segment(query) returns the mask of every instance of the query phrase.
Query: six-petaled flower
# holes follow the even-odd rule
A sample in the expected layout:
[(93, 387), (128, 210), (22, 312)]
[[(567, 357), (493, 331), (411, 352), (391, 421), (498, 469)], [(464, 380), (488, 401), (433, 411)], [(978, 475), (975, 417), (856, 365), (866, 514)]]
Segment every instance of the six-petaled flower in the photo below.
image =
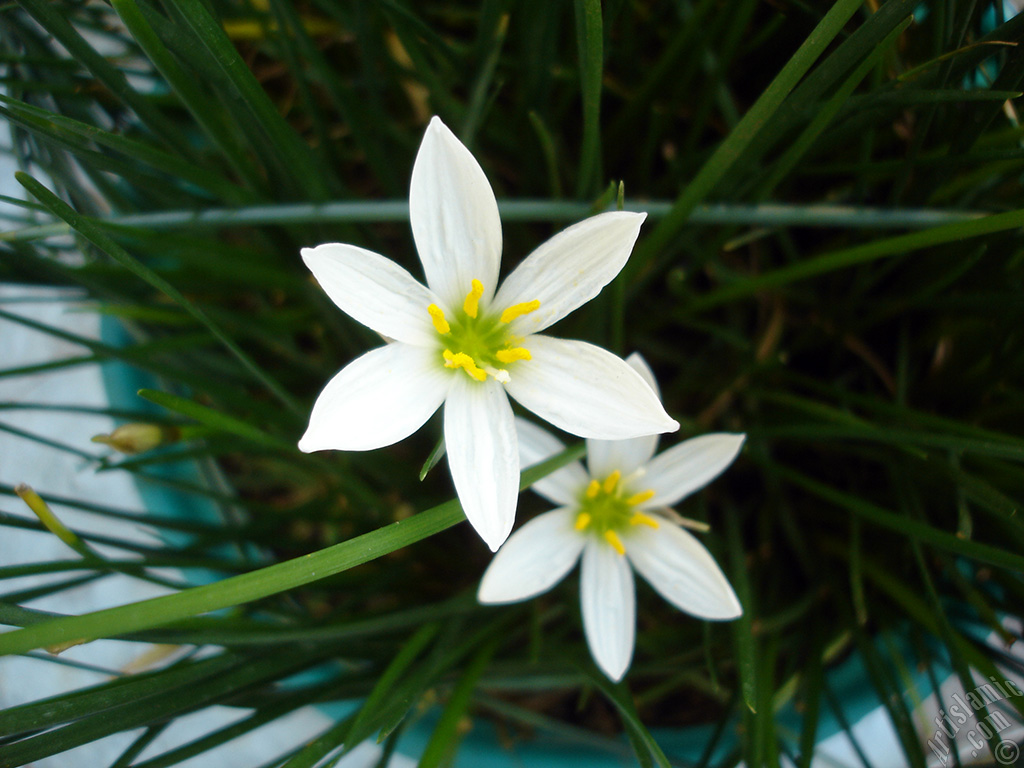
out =
[[(743, 434), (717, 433), (691, 438), (656, 456), (657, 435), (619, 441), (587, 440), (587, 470), (577, 461), (543, 478), (531, 487), (559, 507), (534, 518), (513, 533), (495, 556), (482, 578), (477, 597), (484, 603), (513, 603), (541, 594), (556, 585), (581, 558), (580, 595), (584, 633), (595, 662), (611, 680), (621, 680), (633, 655), (635, 628), (635, 592), (632, 570), (637, 570), (670, 604), (704, 619), (723, 620), (738, 617), (743, 611), (728, 581), (708, 550), (682, 526), (703, 527), (679, 517), (668, 508), (716, 478), (735, 459), (745, 438)], [(519, 424), (519, 447), (524, 467), (551, 457), (565, 448), (559, 440), (541, 428), (524, 421)], [(638, 354), (628, 360), (657, 392), (654, 376)]]
[(382, 335), (389, 342), (357, 358), (338, 373), (317, 397), (300, 450), (369, 450), (393, 444), (416, 431), (443, 404), (446, 453), (456, 492), (469, 521), (493, 551), (500, 546), (513, 526), (520, 475), (516, 424), (508, 397), (559, 428), (585, 438), (620, 439), (678, 430), (649, 386), (624, 360), (592, 344), (556, 338), (539, 333), (597, 295), (626, 263), (645, 214), (615, 211), (593, 216), (557, 234), (524, 259), (498, 288), (502, 235), (496, 200), (481, 167), (448, 128), (436, 116), (429, 124), (413, 168), (410, 193), (410, 217), (415, 245), (426, 276), (426, 287), (402, 267), (380, 255), (352, 245), (328, 244), (302, 250), (303, 259), (329, 297), (347, 314)]

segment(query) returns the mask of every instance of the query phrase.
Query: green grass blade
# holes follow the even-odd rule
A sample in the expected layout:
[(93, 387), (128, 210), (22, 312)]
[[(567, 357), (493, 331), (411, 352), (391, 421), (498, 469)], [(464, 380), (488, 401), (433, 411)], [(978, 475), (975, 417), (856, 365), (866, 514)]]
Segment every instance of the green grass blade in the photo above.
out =
[(656, 764), (661, 768), (671, 768), (671, 765), (660, 746), (638, 715), (629, 690), (625, 683), (612, 684), (602, 673), (593, 668), (583, 667), (582, 670), (592, 684), (599, 689), (618, 712), (641, 766)]
[(385, 740), (407, 723), (416, 703), (421, 700), (428, 689), (441, 681), (443, 675), (467, 656), (472, 654), (497, 633), (508, 633), (518, 612), (510, 611), (485, 624), (482, 628), (467, 632), (467, 623), (457, 618), (446, 623), (442, 633), (433, 644), (430, 652), (403, 677), (399, 683), (392, 688), (392, 695), (384, 700), (375, 716), (374, 729), (379, 728), (378, 742)]
[[(170, 624), (177, 620), (253, 601), (337, 574), (445, 530), (466, 519), (456, 499), (415, 515), (316, 552), (222, 581), (193, 588), (182, 592), (79, 616), (64, 617), (0, 635), (0, 655), (14, 654), (74, 640), (87, 641)], [(548, 474), (581, 457), (585, 451), (585, 444), (571, 446), (558, 454), (523, 471), (519, 488), (524, 489)]]
[(563, 197), (563, 191), (554, 140), (550, 131), (538, 113), (531, 111), (528, 116), (537, 138), (541, 150), (548, 179), (548, 192), (552, 198), (557, 199)]
[(323, 732), (319, 736), (293, 755), (285, 762), (281, 764), (280, 768), (314, 768), (318, 765), (324, 765), (320, 761), (340, 746), (345, 739), (351, 722), (351, 716), (338, 722)]
[(879, 699), (887, 711), (891, 722), (903, 748), (903, 756), (910, 768), (925, 768), (925, 761), (918, 736), (915, 731), (899, 683), (893, 679), (892, 672), (882, 662), (880, 655), (862, 628), (855, 627), (855, 635), (858, 647), (870, 680), (876, 691)]
[[(469, 102), (460, 128), (459, 135), (467, 146), (472, 146), (483, 117), (484, 111), (490, 99), (493, 80), (506, 37), (509, 20), (508, 12), (482, 13), (482, 18), (492, 18), (494, 27), (481, 31), (481, 35), (487, 35), (478, 46), (483, 59), (479, 64), (477, 77), (471, 89)], [(495, 9), (504, 2), (490, 4)]]
[[(56, 120), (40, 119), (24, 110), (0, 108), (0, 116), (13, 126), (21, 126), (31, 133), (41, 143), (50, 147), (63, 149), (75, 157), (82, 170), (99, 185), (103, 177), (99, 172), (118, 177), (135, 187), (140, 193), (158, 196), (170, 203), (171, 196), (177, 191), (177, 185), (169, 181), (165, 174), (157, 172), (146, 162), (134, 163), (118, 155), (99, 151), (91, 147), (88, 142), (58, 126)], [(189, 177), (197, 174), (186, 172)], [(176, 198), (175, 203), (180, 205), (180, 200)]]
[[(731, 563), (732, 584), (743, 609), (742, 615), (730, 624), (738, 660), (741, 693), (747, 712), (743, 713), (744, 719), (748, 719), (748, 713), (756, 715), (760, 693), (759, 686), (757, 645), (753, 632), (753, 617), (754, 609), (747, 566), (740, 536), (740, 525), (734, 510), (729, 510), (728, 525), (726, 526)], [(749, 739), (747, 744), (754, 744), (753, 740)]]
[(72, 641), (86, 641), (161, 626), (177, 620), (267, 597), (344, 571), (432, 535), (463, 520), (464, 516), (457, 502), (451, 501), (396, 523), (314, 553), (252, 572), (174, 594), (80, 616), (63, 618), (0, 635), (0, 655), (17, 653)]
[(812, 638), (811, 651), (807, 665), (801, 672), (801, 700), (803, 705), (801, 709), (802, 715), (799, 758), (796, 762), (797, 768), (811, 768), (817, 739), (819, 716), (823, 694), (821, 688), (823, 680), (823, 656), (825, 649), (819, 632)]
[(423, 464), (419, 472), (419, 480), (422, 482), (430, 471), (434, 468), (446, 452), (446, 448), (443, 435), (439, 439)]
[(652, 232), (640, 242), (626, 269), (633, 275), (656, 254), (664, 250), (680, 231), (695, 207), (708, 195), (746, 148), (825, 49), (841, 31), (843, 27), (862, 4), (861, 0), (838, 0), (768, 87), (715, 152), (675, 202), (671, 210)]
[(461, 596), (442, 603), (420, 606), (372, 618), (337, 621), (325, 624), (307, 623), (303, 624), (291, 623), (275, 626), (261, 620), (235, 620), (227, 622), (211, 617), (199, 617), (180, 621), (168, 627), (141, 633), (136, 636), (156, 642), (174, 643), (193, 642), (230, 646), (279, 645), (309, 642), (337, 644), (367, 638), (377, 638), (408, 631), (431, 621), (470, 614), (480, 609), (476, 601)]
[(216, 106), (198, 84), (195, 78), (184, 70), (153, 29), (140, 10), (135, 0), (112, 0), (113, 8), (139, 45), (202, 129), (225, 158), (232, 169), (250, 190), (259, 190), (266, 185), (255, 170), (254, 165), (242, 152), (237, 137), (226, 122), (223, 112)]
[(780, 141), (790, 133), (798, 122), (806, 119), (801, 107), (815, 109), (819, 102), (835, 91), (842, 79), (889, 34), (892, 29), (913, 13), (919, 4), (918, 0), (887, 0), (873, 13), (867, 15), (862, 24), (837, 46), (835, 50), (793, 90), (790, 101), (795, 109), (779, 111), (765, 128), (756, 145), (749, 147), (743, 159), (755, 165), (765, 153), (775, 149)]
[(344, 736), (348, 751), (372, 736), (378, 722), (379, 711), (385, 703), (390, 703), (393, 698), (393, 690), (400, 680), (405, 677), (410, 666), (437, 634), (439, 627), (436, 623), (428, 623), (420, 627), (401, 647), (399, 651), (379, 675), (375, 684), (351, 723)]
[[(325, 90), (345, 126), (351, 131), (354, 144), (364, 153), (376, 179), (389, 194), (397, 194), (405, 189), (405, 180), (399, 181), (399, 168), (380, 128), (388, 118), (353, 85), (337, 74), (335, 64), (328, 60), (304, 27), (299, 13), (290, 0), (283, 0), (274, 4), (275, 12), (286, 16), (301, 57), (310, 69), (310, 80)], [(346, 9), (330, 4), (324, 10), (336, 14), (337, 29), (342, 30), (349, 26), (343, 20)]]
[(124, 750), (115, 762), (110, 764), (109, 768), (129, 768), (134, 762), (137, 757), (152, 743), (156, 740), (169, 724), (159, 724), (161, 725), (151, 726), (143, 731), (136, 740), (131, 743), (128, 748)]
[(65, 525), (38, 493), (28, 486), (23, 484), (15, 487), (15, 492), (36, 516), (43, 525), (62, 542), (85, 559), (83, 565), (87, 564), (95, 567), (101, 564), (104, 559), (73, 531)]
[(597, 192), (602, 185), (600, 125), (600, 109), (604, 67), (604, 36), (601, 0), (575, 0), (574, 5), (583, 115), (583, 128), (577, 184), (577, 197), (588, 197)]
[(63, 443), (59, 441), (0, 422), (0, 432), (6, 433), (35, 442), (39, 444), (77, 457), (93, 464), (98, 463), (99, 457), (87, 451), (83, 451), (75, 446)]
[(59, 581), (51, 581), (42, 586), (10, 592), (0, 593), (0, 602), (21, 603), (35, 600), (92, 583), (103, 577), (103, 573), (94, 572), (78, 577), (73, 577)]
[[(225, 563), (207, 558), (192, 558), (187, 555), (156, 553), (148, 553), (144, 564), (138, 559), (121, 559), (106, 558), (104, 564), (109, 570), (138, 577), (144, 576), (149, 568), (172, 568), (181, 569), (202, 568), (211, 569), (211, 566), (225, 573), (240, 572), (245, 569), (240, 566), (231, 566)], [(81, 559), (75, 560), (58, 560), (7, 566), (0, 566), (0, 580), (4, 579), (82, 570), (84, 566)], [(181, 584), (176, 583), (174, 588), (181, 588)], [(4, 525), (4, 520), (0, 517), (0, 525)], [(3, 601), (14, 600), (6, 596)]]
[(1015, 210), (978, 219), (944, 225), (917, 232), (843, 249), (805, 260), (724, 286), (694, 300), (692, 306), (693, 311), (700, 311), (771, 288), (776, 288), (815, 276), (884, 258), (928, 247), (1018, 228), (1024, 225), (1024, 210)]
[(225, 653), (199, 661), (188, 661), (159, 672), (146, 672), (119, 678), (108, 682), (0, 711), (0, 736), (16, 736), (68, 723), (93, 714), (166, 692), (188, 687), (200, 681), (245, 664), (245, 658)]
[[(303, 20), (306, 10), (297, 8), (290, 2), (278, 1), (268, 3), (268, 9), (273, 19), (273, 24), (267, 23), (265, 27), (268, 40), (275, 48), (290, 72), (292, 85), (298, 93), (299, 104), (293, 105), (291, 111), (304, 114), (311, 125), (311, 135), (304, 142), (309, 149), (326, 181), (337, 195), (346, 191), (337, 173), (340, 159), (335, 151), (336, 144), (331, 139), (329, 122), (313, 89), (308, 69), (323, 63), (316, 47), (309, 38)], [(322, 72), (318, 80), (334, 79), (331, 72)]]
[[(157, 559), (167, 557), (169, 549), (165, 546), (151, 546), (113, 536), (81, 532), (77, 535), (86, 542), (104, 545), (140, 555), (153, 557)], [(43, 532), (47, 529), (40, 523), (0, 511), (0, 526), (17, 529)], [(238, 566), (213, 557), (201, 558), (194, 555), (194, 566), (214, 571), (232, 571), (239, 570)], [(125, 571), (150, 580), (145, 570), (129, 565)], [(176, 557), (188, 559), (189, 547), (185, 547), (180, 550), (173, 550)], [(102, 567), (112, 570), (121, 569), (110, 564), (118, 561), (104, 562)], [(97, 565), (80, 562), (81, 568)], [(195, 549), (201, 549), (200, 543), (196, 543)]]
[(460, 739), (459, 726), (468, 709), (474, 689), (503, 638), (499, 636), (485, 643), (469, 662), (451, 693), (434, 730), (420, 757), (418, 768), (440, 768), (444, 765), (448, 765), (455, 755)]
[(451, 65), (455, 58), (448, 41), (441, 37), (425, 22), (417, 16), (407, 4), (386, 0), (378, 4), (379, 10), (393, 28), (404, 54), (396, 57), (406, 73), (424, 86), (428, 94), (427, 105), (434, 113), (442, 116), (449, 125), (459, 125), (463, 108), (458, 97), (451, 92), (451, 85), (443, 75), (444, 65)]
[(142, 398), (194, 420), (216, 431), (229, 433), (266, 447), (293, 453), (298, 451), (295, 444), (272, 436), (249, 423), (198, 403), (192, 400), (168, 393), (143, 388), (138, 393)]
[[(765, 203), (752, 205), (722, 203), (699, 206), (692, 213), (687, 223), (691, 225), (790, 226), (865, 229), (928, 229), (940, 225), (985, 218), (990, 213), (979, 210), (945, 210), (934, 208), (879, 208), (822, 204), (804, 205)], [(409, 216), (407, 200), (384, 200), (371, 202), (343, 201), (319, 204), (284, 204), (196, 210), (167, 210), (154, 213), (116, 215), (95, 219), (100, 223), (121, 227), (144, 228), (160, 232), (177, 230), (321, 223), (362, 223), (407, 221)], [(509, 222), (533, 221), (572, 222), (584, 219), (595, 212), (589, 203), (563, 200), (501, 200), (499, 209), (502, 219)], [(67, 235), (74, 230), (67, 224), (55, 222), (0, 232), (0, 242), (23, 242)], [(664, 201), (627, 202), (623, 210), (646, 212), (652, 221), (663, 218), (671, 212), (672, 204)]]
[(260, 684), (274, 681), (309, 664), (310, 658), (302, 654), (289, 654), (284, 656), (264, 657), (257, 664), (252, 660), (222, 673), (177, 690), (175, 695), (152, 696), (142, 701), (134, 700), (101, 712), (94, 713), (60, 728), (0, 747), (0, 766), (16, 766), (68, 750), (111, 734), (160, 722), (164, 719), (200, 709), (228, 695), (244, 694), (245, 690)]
[[(135, 512), (99, 504), (92, 504), (70, 497), (47, 494), (50, 503), (82, 510), (118, 520), (124, 520), (177, 530), (200, 532), (230, 531), (233, 526), (201, 522), (197, 520), (188, 520), (176, 517), (156, 515), (151, 512)], [(15, 496), (13, 486), (0, 482), (0, 494), (7, 496)]]
[(812, 120), (795, 141), (793, 141), (779, 160), (775, 162), (767, 179), (760, 185), (759, 198), (765, 199), (782, 179), (792, 172), (810, 149), (815, 141), (833, 120), (847, 101), (854, 90), (877, 64), (883, 55), (896, 43), (897, 39), (912, 22), (912, 18), (908, 18), (891, 32), (851, 74), (817, 112)]
[(29, 175), (19, 172), (16, 177), (32, 194), (89, 241), (135, 275), (179, 304), (186, 312), (210, 331), (244, 367), (288, 408), (297, 414), (302, 414), (304, 410), (280, 385), (244, 352), (201, 310), (164, 279), (133, 257), (106, 234), (99, 225), (77, 212)]
[[(159, 341), (138, 344), (126, 347), (116, 347), (48, 325), (0, 309), (0, 319), (7, 320), (92, 350), (96, 354), (88, 359), (76, 357), (39, 367), (40, 370), (62, 368), (64, 364), (75, 365), (96, 360), (119, 360), (151, 373), (225, 399), (259, 414), (264, 421), (279, 421), (286, 424), (298, 425), (303, 417), (297, 419), (289, 412), (276, 408), (268, 408), (248, 395), (245, 391), (209, 374), (199, 374), (191, 368), (177, 368), (163, 363), (156, 359), (159, 353), (168, 351), (163, 342)], [(0, 376), (34, 371), (35, 365), (0, 371)], [(172, 341), (171, 348), (182, 340), (179, 336), (177, 342)]]
[(143, 163), (176, 179), (183, 180), (210, 191), (226, 202), (239, 203), (246, 201), (242, 190), (219, 175), (181, 157), (152, 147), (139, 141), (110, 132), (81, 121), (0, 96), (0, 102), (7, 105), (11, 115), (19, 117), (27, 127), (57, 138), (72, 148), (71, 137), (85, 139), (114, 150), (134, 163)]
[(291, 173), (291, 180), (307, 199), (322, 200), (329, 196), (330, 191), (313, 155), (283, 118), (276, 107), (239, 54), (235, 46), (201, 0), (177, 0), (174, 6), (175, 11), (214, 58), (235, 90), (241, 102), (270, 141), (275, 153)]
[(65, 48), (76, 61), (86, 68), (115, 95), (134, 110), (139, 117), (152, 131), (184, 157), (191, 156), (187, 143), (179, 130), (153, 106), (151, 102), (132, 87), (122, 71), (109, 62), (86, 41), (65, 18), (58, 6), (45, 0), (18, 0), (23, 8)]
[(860, 516), (865, 520), (947, 551), (999, 567), (1019, 571), (1024, 570), (1024, 556), (989, 545), (963, 539), (928, 524), (901, 516), (877, 506), (865, 500), (807, 477), (793, 470), (777, 465), (773, 468), (781, 476), (819, 497)]

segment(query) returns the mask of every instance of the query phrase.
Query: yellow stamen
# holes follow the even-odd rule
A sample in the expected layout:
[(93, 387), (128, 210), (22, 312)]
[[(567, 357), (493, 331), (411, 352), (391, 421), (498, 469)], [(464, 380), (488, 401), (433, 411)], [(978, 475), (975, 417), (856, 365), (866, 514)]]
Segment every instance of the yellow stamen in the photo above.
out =
[(532, 312), (540, 307), (540, 301), (536, 299), (532, 301), (516, 304), (505, 309), (501, 315), (500, 320), (503, 323), (508, 323), (519, 317)]
[(471, 282), (472, 289), (467, 296), (464, 302), (463, 308), (466, 314), (472, 318), (476, 318), (478, 313), (479, 301), (483, 294), (484, 290), (483, 284), (477, 279), (473, 279)]
[(592, 499), (596, 498), (601, 489), (601, 485), (599, 481), (595, 479), (590, 481), (585, 494), (587, 499)]
[(603, 489), (605, 493), (610, 494), (614, 492), (621, 478), (621, 473), (619, 470), (615, 470), (606, 477), (603, 484)]
[(655, 496), (655, 492), (652, 488), (632, 495), (626, 499), (626, 503), (631, 506), (635, 506), (647, 501)]
[(498, 350), (495, 354), (498, 360), (503, 363), (510, 363), (519, 360), (531, 360), (532, 357), (528, 349), (520, 347), (502, 350)]
[(631, 525), (646, 525), (657, 530), (659, 528), (659, 524), (657, 520), (640, 512), (635, 512), (630, 519)]
[(615, 549), (620, 556), (625, 554), (625, 548), (621, 540), (615, 531), (609, 530), (604, 533), (604, 537), (609, 544)]
[(462, 368), (472, 377), (481, 382), (485, 380), (487, 376), (486, 372), (478, 367), (473, 359), (468, 354), (461, 352), (452, 354), (451, 350), (445, 349), (443, 352), (443, 357), (445, 361), (445, 367), (452, 368)]
[(427, 309), (432, 321), (434, 328), (441, 334), (448, 334), (450, 331), (450, 326), (445, 317), (443, 310), (435, 304), (430, 304)]
[(593, 517), (588, 513), (582, 512), (578, 514), (575, 523), (575, 529), (578, 531), (583, 531), (590, 523)]

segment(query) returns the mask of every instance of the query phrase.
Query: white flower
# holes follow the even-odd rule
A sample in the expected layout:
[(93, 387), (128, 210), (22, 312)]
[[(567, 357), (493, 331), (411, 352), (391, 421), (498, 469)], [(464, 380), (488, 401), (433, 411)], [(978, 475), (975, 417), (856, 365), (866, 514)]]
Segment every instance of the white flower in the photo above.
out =
[(567, 228), (536, 249), (507, 278), (496, 293), (503, 239), (496, 201), (480, 165), (437, 116), (429, 124), (412, 171), (409, 218), (428, 286), (420, 284), (403, 267), (375, 253), (347, 244), (326, 244), (301, 251), (303, 259), (329, 297), (347, 314), (385, 337), (390, 342), (352, 361), (327, 384), (314, 405), (308, 429), (298, 444), (301, 450), (369, 450), (393, 444), (416, 431), (444, 403), (444, 432), (447, 456), (456, 491), (468, 519), (492, 550), (499, 548), (513, 526), (520, 475), (515, 421), (507, 395), (554, 425), (579, 436), (618, 439), (679, 429), (641, 377), (620, 358), (591, 344), (560, 339), (538, 333), (597, 295), (625, 264), (646, 215), (626, 212), (603, 213)]
[[(577, 461), (539, 480), (532, 488), (560, 508), (540, 515), (519, 528), (497, 553), (482, 578), (477, 597), (481, 603), (514, 603), (544, 593), (560, 581), (582, 556), (580, 584), (581, 609), (586, 640), (597, 665), (615, 682), (622, 678), (632, 659), (635, 631), (635, 594), (632, 569), (636, 569), (665, 599), (681, 610), (706, 619), (723, 620), (739, 617), (743, 610), (731, 586), (707, 549), (679, 524), (702, 525), (678, 517), (668, 508), (714, 479), (735, 459), (745, 438), (743, 434), (715, 433), (692, 438), (654, 457), (658, 436), (613, 441), (587, 440), (587, 470)], [(561, 442), (541, 428), (521, 420), (518, 426), (523, 467), (535, 464), (565, 449)], [(627, 360), (658, 391), (652, 373), (638, 354)]]

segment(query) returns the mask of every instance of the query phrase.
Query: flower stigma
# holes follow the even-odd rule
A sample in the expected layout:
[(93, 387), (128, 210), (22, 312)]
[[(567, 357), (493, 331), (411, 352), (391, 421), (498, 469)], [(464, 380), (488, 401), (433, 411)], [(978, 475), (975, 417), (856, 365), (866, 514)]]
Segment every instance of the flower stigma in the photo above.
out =
[(635, 508), (654, 497), (655, 491), (651, 489), (629, 494), (627, 487), (630, 480), (636, 479), (636, 473), (623, 481), (621, 470), (614, 470), (602, 479), (592, 479), (582, 494), (574, 527), (579, 531), (589, 530), (603, 539), (620, 555), (625, 555), (625, 548), (620, 533), (634, 526), (643, 525), (656, 529), (660, 525), (656, 519)]
[(483, 382), (489, 376), (502, 383), (510, 381), (508, 366), (517, 362), (532, 359), (528, 349), (519, 345), (523, 339), (509, 333), (508, 324), (517, 318), (535, 311), (541, 305), (539, 300), (516, 304), (507, 308), (498, 316), (488, 313), (480, 306), (485, 288), (480, 280), (474, 278), (461, 308), (449, 319), (442, 308), (432, 303), (426, 308), (432, 323), (443, 344), (442, 358), (446, 368), (461, 369), (475, 381)]

